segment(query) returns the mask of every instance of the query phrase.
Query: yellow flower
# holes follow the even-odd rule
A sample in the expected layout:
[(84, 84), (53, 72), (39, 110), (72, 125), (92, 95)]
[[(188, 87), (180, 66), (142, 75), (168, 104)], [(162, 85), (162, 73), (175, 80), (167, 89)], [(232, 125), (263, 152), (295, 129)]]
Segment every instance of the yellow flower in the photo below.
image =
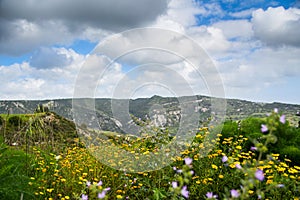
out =
[(292, 179), (293, 179), (297, 178), (293, 175), (290, 175), (291, 180)]
[(273, 181), (274, 180), (268, 179), (266, 182), (266, 184), (271, 184)]
[(118, 198), (116, 199), (122, 199), (122, 196), (120, 195), (115, 196)]
[(236, 146), (236, 149), (241, 150), (243, 148), (240, 146)]
[(249, 194), (253, 194), (255, 192), (253, 190), (249, 190), (248, 192)]
[(48, 189), (47, 188), (47, 192), (51, 193), (54, 189), (52, 188)]
[(218, 169), (218, 166), (217, 166), (213, 164), (211, 165), (213, 169)]
[(69, 196), (65, 196), (65, 199), (70, 199), (70, 197)]
[(225, 178), (224, 177), (224, 176), (220, 174), (218, 177), (221, 179)]
[(273, 157), (278, 157), (280, 155), (278, 154), (272, 154)]

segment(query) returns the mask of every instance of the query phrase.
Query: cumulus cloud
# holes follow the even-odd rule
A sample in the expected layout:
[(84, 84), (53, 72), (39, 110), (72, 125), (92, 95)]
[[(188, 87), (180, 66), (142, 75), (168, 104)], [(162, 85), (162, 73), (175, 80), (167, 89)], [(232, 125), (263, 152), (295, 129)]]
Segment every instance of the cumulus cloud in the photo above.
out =
[(224, 35), (227, 39), (238, 39), (236, 38), (243, 39), (249, 39), (253, 36), (252, 23), (247, 20), (228, 20), (224, 21), (220, 21), (211, 25), (214, 27), (221, 29)]
[(59, 50), (54, 48), (51, 48), (41, 47), (34, 53), (30, 60), (30, 64), (32, 67), (41, 68), (46, 68), (63, 67), (69, 64), (70, 64), (71, 60), (67, 56), (67, 54), (62, 53), (64, 52), (59, 52)]
[(282, 7), (278, 7), (274, 8), (270, 7), (266, 10), (259, 9), (253, 12), (252, 19), (254, 33), (257, 38), (269, 45), (276, 46), (288, 45), (295, 46), (300, 46), (300, 9), (292, 8), (286, 9)]
[(72, 50), (64, 49), (65, 48), (60, 48), (55, 51), (65, 54), (64, 58), (69, 62), (67, 65), (48, 68), (39, 67), (39, 68), (31, 66), (29, 62), (24, 62), (19, 64), (15, 64), (8, 66), (0, 66), (0, 74), (6, 74), (0, 77), (1, 86), (0, 91), (1, 95), (1, 99), (33, 99), (56, 98), (61, 98), (70, 97), (73, 95), (74, 85), (78, 72), (84, 60), (85, 56), (78, 54)]
[(241, 19), (239, 18), (250, 18), (252, 15), (253, 11), (257, 10), (255, 8), (251, 8), (249, 9), (244, 10), (237, 12), (230, 12), (229, 15), (233, 17)]
[[(120, 31), (141, 26), (145, 26), (153, 21), (159, 16), (165, 12), (168, 4), (168, 0), (157, 0), (159, 1), (145, 0), (136, 1), (134, 0), (123, 0), (125, 1), (112, 0), (108, 1), (104, 0), (68, 0), (64, 1), (54, 0), (47, 0), (43, 1), (33, 0), (27, 0), (20, 2), (16, 0), (2, 0), (0, 3), (0, 53), (11, 55), (19, 55), (33, 50), (41, 45), (64, 44), (70, 44), (75, 38), (94, 39), (98, 36), (97, 40), (111, 31)], [(95, 28), (98, 32), (95, 36)]]
[(221, 72), (224, 82), (227, 87), (245, 89), (243, 90), (252, 89), (262, 89), (267, 86), (275, 86), (282, 83), (285, 80), (292, 77), (296, 77), (300, 76), (299, 68), (300, 60), (296, 58), (300, 53), (300, 49), (293, 47), (287, 47), (279, 49), (274, 49), (267, 47), (258, 49), (248, 56), (241, 59), (234, 59), (223, 62), (218, 63), (218, 66)]
[[(94, 95), (93, 91), (97, 84), (96, 78), (102, 78), (100, 84), (107, 86), (98, 91), (104, 92), (106, 87), (110, 89), (110, 94), (114, 91), (113, 86), (120, 85), (122, 89), (117, 92), (118, 97), (123, 97), (125, 91), (134, 91), (141, 85), (150, 83), (152, 85), (158, 83), (170, 88), (177, 88), (179, 92), (178, 96), (185, 94), (193, 95), (194, 93), (184, 87), (188, 86), (199, 91), (199, 88), (206, 84), (200, 84), (201, 77), (211, 88), (211, 94), (218, 91), (213, 89), (219, 87), (220, 81), (216, 75), (216, 70), (213, 65), (213, 63), (206, 54), (204, 50), (200, 48), (197, 43), (185, 36), (175, 32), (156, 28), (144, 28), (126, 32), (122, 34), (117, 34), (108, 38), (97, 46), (92, 55), (89, 56), (83, 68), (78, 75), (76, 87), (78, 97), (86, 96), (90, 97)], [(117, 65), (131, 67), (120, 72), (120, 70), (113, 70), (111, 74), (109, 68), (116, 69)], [(130, 70), (133, 68), (138, 68), (144, 70)], [(143, 93), (149, 92), (146, 88)], [(102, 93), (102, 96), (108, 96)], [(130, 97), (131, 94), (126, 93)], [(114, 79), (119, 77), (119, 80)]]
[[(32, 99), (72, 97), (76, 80), (85, 84), (79, 85), (83, 95), (94, 97), (146, 97), (154, 94), (167, 95), (190, 95), (189, 86), (195, 94), (204, 94), (211, 95), (210, 89), (211, 83), (222, 84), (218, 78), (218, 74), (205, 67), (207, 63), (197, 57), (199, 53), (208, 54), (216, 64), (223, 80), (227, 97), (250, 98), (254, 96), (260, 99), (268, 99), (263, 96), (270, 88), (274, 90), (291, 79), (300, 77), (299, 70), (299, 44), (299, 9), (295, 8), (271, 7), (266, 10), (251, 8), (247, 5), (242, 11), (226, 13), (217, 1), (211, 1), (207, 3), (191, 0), (166, 0), (156, 1), (144, 0), (140, 1), (126, 0), (122, 2), (100, 0), (50, 1), (25, 0), (21, 3), (16, 0), (0, 0), (0, 53), (11, 55), (21, 55), (25, 52), (36, 50), (29, 60), (23, 63), (9, 66), (0, 66), (0, 73), (6, 75), (0, 77), (2, 85), (0, 89), (1, 99)], [(71, 49), (50, 47), (54, 44), (70, 45), (74, 39), (84, 39), (96, 42), (102, 40), (99, 46), (101, 51), (97, 51), (88, 56), (78, 54)], [(110, 36), (119, 31), (134, 27), (146, 26), (164, 28), (184, 34), (199, 44), (204, 50), (196, 51), (193, 45), (189, 43), (186, 37), (177, 37), (176, 33), (171, 37), (163, 32), (150, 32), (145, 29), (134, 34), (119, 34), (114, 36), (113, 41), (105, 36)], [(188, 59), (198, 66), (200, 70), (191, 65), (184, 58)], [(88, 65), (86, 69), (79, 71), (82, 64)], [(235, 3), (231, 0), (223, 0), (227, 3)], [(228, 15), (230, 19), (219, 20)], [(133, 11), (134, 6), (140, 8)], [(279, 95), (280, 90), (273, 93)], [(283, 97), (285, 91), (281, 91)], [(176, 52), (179, 56), (171, 53)]]
[(154, 1), (148, 0), (142, 0), (138, 1), (132, 0), (125, 0), (121, 1), (117, 0), (112, 0), (108, 1), (104, 0), (67, 0), (63, 1), (55, 0), (45, 0), (41, 2), (37, 0), (25, 0), (21, 2), (17, 0), (1, 0), (1, 18), (12, 20), (17, 19), (25, 19), (29, 21), (50, 20), (54, 20), (56, 19), (65, 21), (66, 24), (69, 29), (73, 29), (80, 28), (82, 24), (89, 24), (100, 28), (114, 30), (118, 30), (125, 28), (135, 27), (150, 21), (155, 20), (158, 15), (165, 11), (168, 2), (165, 0)]

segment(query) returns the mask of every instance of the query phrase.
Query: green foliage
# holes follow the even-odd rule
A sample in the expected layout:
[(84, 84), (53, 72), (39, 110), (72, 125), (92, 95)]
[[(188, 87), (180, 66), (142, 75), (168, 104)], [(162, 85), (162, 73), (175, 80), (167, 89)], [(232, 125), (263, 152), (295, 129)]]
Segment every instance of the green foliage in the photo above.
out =
[[(267, 123), (271, 123), (276, 129), (272, 130), (273, 135), (273, 139), (277, 142), (269, 144), (268, 148), (269, 152), (274, 153), (278, 153), (281, 155), (286, 155), (289, 159), (293, 160), (293, 163), (299, 165), (300, 163), (299, 157), (295, 160), (298, 151), (300, 151), (300, 129), (295, 127), (290, 126), (288, 120), (283, 124), (278, 121), (280, 116), (277, 112), (271, 117), (265, 118), (258, 118), (250, 117), (238, 122), (232, 121), (225, 121), (222, 132), (223, 138), (229, 137), (233, 137), (239, 134), (244, 135), (250, 139), (244, 143), (244, 147), (249, 149), (250, 147), (254, 145), (255, 141), (264, 142), (266, 133), (262, 133), (260, 129), (261, 129), (261, 125)], [(292, 145), (293, 148), (292, 153), (285, 149), (290, 149)]]
[(75, 124), (71, 121), (64, 118), (56, 114), (51, 112), (46, 113), (24, 114), (16, 114), (9, 116), (6, 125), (3, 129), (5, 140), (9, 144), (16, 143), (19, 145), (33, 145), (36, 143), (42, 143), (51, 148), (57, 146), (65, 145), (65, 143), (77, 136), (76, 131)]
[(23, 125), (24, 125), (24, 121), (23, 120), (20, 116), (15, 115), (13, 116), (8, 119), (8, 123), (12, 126), (19, 127)]
[(285, 156), (290, 159), (297, 164), (299, 163), (300, 153), (300, 149), (298, 147), (292, 146), (288, 146), (284, 147), (281, 151), (281, 155), (284, 156)]
[(265, 123), (265, 120), (260, 118), (256, 118), (250, 117), (251, 118), (247, 118), (241, 121), (241, 132), (242, 134), (246, 134), (248, 135), (254, 133), (261, 133), (260, 128), (261, 128), (261, 124)]
[(222, 131), (221, 134), (222, 132), (222, 137), (225, 138), (231, 137), (237, 135), (238, 133), (238, 123), (234, 121), (225, 121), (223, 127)]
[[(290, 127), (288, 123), (279, 123), (279, 114), (273, 112), (270, 117), (262, 119), (250, 118), (240, 122), (226, 121), (221, 134), (216, 134), (216, 138), (210, 137), (213, 130), (220, 133), (218, 127), (212, 130), (206, 127), (200, 128), (191, 144), (178, 144), (178, 155), (172, 157), (173, 163), (161, 169), (149, 172), (131, 173), (127, 171), (119, 171), (103, 164), (90, 154), (90, 149), (84, 148), (84, 144), (75, 136), (75, 127), (73, 123), (53, 113), (42, 113), (29, 116), (22, 115), (18, 116), (25, 122), (25, 128), (17, 134), (25, 136), (23, 142), (29, 146), (30, 157), (26, 157), (25, 151), (16, 149), (24, 147), (10, 147), (4, 144), (0, 144), (0, 199), (20, 199), (20, 194), (24, 193), (24, 199), (81, 199), (82, 195), (88, 195), (90, 199), (97, 199), (97, 195), (105, 190), (106, 199), (156, 199), (185, 199), (181, 193), (185, 187), (189, 193), (189, 199), (205, 199), (207, 193), (212, 192), (222, 199), (231, 199), (230, 190), (235, 189), (239, 191), (241, 199), (258, 199), (258, 195), (262, 195), (262, 199), (268, 198), (281, 199), (292, 199), (299, 196), (299, 181), (300, 167), (292, 166), (293, 162), (288, 164), (277, 155), (271, 154), (281, 151), (283, 158), (285, 155), (293, 161), (299, 160), (299, 129)], [(156, 127), (144, 127), (141, 138), (135, 136), (118, 134), (111, 132), (94, 132), (95, 138), (101, 143), (109, 142), (134, 155), (130, 160), (117, 160), (120, 167), (126, 162), (145, 162), (139, 156), (164, 151), (167, 155), (175, 149), (164, 149), (160, 146), (170, 143), (174, 138), (168, 129), (160, 129)], [(258, 168), (263, 170), (265, 176), (263, 181), (258, 180), (255, 175)], [(262, 134), (260, 129), (263, 122), (270, 130)], [(45, 148), (44, 142), (53, 140), (53, 148)], [(108, 149), (106, 153), (116, 158), (122, 153), (112, 152)], [(211, 149), (207, 154), (198, 154), (206, 148)], [(257, 146), (257, 151), (249, 149), (253, 145)], [(283, 184), (284, 188), (279, 188), (277, 184)], [(274, 138), (277, 138), (277, 143), (273, 144)], [(98, 137), (102, 133), (105, 139)], [(228, 160), (223, 162), (224, 155)], [(172, 184), (172, 182), (177, 182), (176, 187)], [(187, 158), (191, 159), (191, 162), (187, 163)], [(259, 156), (263, 154), (270, 154), (272, 155)], [(58, 142), (63, 148), (58, 147)], [(14, 123), (8, 126), (14, 127)], [(110, 188), (107, 192), (104, 188)], [(15, 136), (13, 132), (8, 133)], [(207, 143), (202, 142), (207, 139)], [(86, 127), (85, 131), (89, 131)], [(0, 142), (4, 140), (0, 138)]]
[(20, 199), (22, 194), (24, 199), (31, 199), (33, 198), (31, 189), (28, 184), (29, 178), (27, 175), (28, 170), (27, 169), (28, 160), (27, 155), (22, 151), (12, 149), (2, 143), (0, 145), (0, 199)]
[(4, 120), (2, 116), (0, 116), (0, 125), (1, 127), (4, 123)]

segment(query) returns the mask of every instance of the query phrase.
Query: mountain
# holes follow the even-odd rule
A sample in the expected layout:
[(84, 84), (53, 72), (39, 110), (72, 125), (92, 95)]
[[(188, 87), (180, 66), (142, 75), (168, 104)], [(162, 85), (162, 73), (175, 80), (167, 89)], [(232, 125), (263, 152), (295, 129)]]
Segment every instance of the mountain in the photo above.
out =
[[(196, 113), (199, 113), (199, 119), (200, 123), (204, 123), (209, 120), (213, 111), (211, 102), (217, 98), (211, 98), (211, 97), (196, 95), (198, 96), (184, 97), (161, 97), (156, 95), (150, 98), (127, 99), (111, 99), (107, 98), (87, 99), (78, 99), (73, 102), (79, 102), (80, 107), (78, 111), (86, 114), (82, 117), (87, 119), (90, 124), (82, 123), (81, 124), (91, 125), (93, 123), (98, 126), (98, 123), (102, 130), (112, 131), (121, 133), (124, 132), (124, 127), (129, 126), (140, 121), (147, 121), (157, 126), (177, 126), (182, 116), (183, 99), (185, 98), (189, 99), (190, 108)], [(300, 111), (300, 105), (281, 103), (259, 103), (235, 99), (226, 99), (226, 119), (235, 120), (240, 120), (250, 116), (257, 117), (262, 117), (271, 112), (276, 108), (281, 112), (285, 114), (291, 125), (297, 126), (300, 118), (296, 115), (297, 111)], [(74, 112), (75, 107), (72, 108), (72, 99), (57, 99), (55, 100), (24, 100), (10, 101), (6, 100), (0, 101), (0, 114), (17, 114), (33, 113), (37, 109), (38, 105), (42, 105), (52, 111), (68, 119), (73, 119), (72, 109)], [(123, 110), (127, 111), (128, 118), (122, 119), (116, 115)], [(85, 102), (89, 102), (89, 104), (83, 103)], [(91, 108), (95, 108), (95, 112)]]

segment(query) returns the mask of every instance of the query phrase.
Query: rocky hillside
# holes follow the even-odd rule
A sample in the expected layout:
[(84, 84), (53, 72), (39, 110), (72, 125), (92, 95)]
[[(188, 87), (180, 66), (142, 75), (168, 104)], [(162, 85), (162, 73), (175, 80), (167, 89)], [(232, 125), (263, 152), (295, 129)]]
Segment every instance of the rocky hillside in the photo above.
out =
[(53, 112), (43, 112), (45, 113), (25, 114), (0, 114), (0, 133), (5, 143), (13, 146), (17, 146), (26, 144), (29, 145), (45, 144), (50, 146), (62, 144), (66, 142), (70, 143), (73, 139), (77, 137), (75, 125), (72, 121), (60, 116)]
[[(147, 121), (147, 120), (157, 126), (177, 126), (181, 117), (180, 98), (154, 96), (150, 98), (140, 98), (132, 100), (129, 100), (129, 112), (132, 118)], [(257, 103), (243, 100), (233, 99), (227, 99), (227, 106), (226, 113), (227, 119), (238, 120), (251, 116), (258, 117), (264, 116), (275, 108), (285, 114), (292, 125), (297, 126), (300, 119), (299, 117), (295, 115), (300, 109), (300, 105), (287, 104), (283, 103)], [(30, 101), (0, 101), (0, 113), (4, 114), (29, 113), (33, 113), (39, 104), (58, 114), (71, 120), (73, 119), (72, 112), (72, 99), (58, 99), (56, 100)], [(112, 103), (111, 99), (104, 98), (102, 99), (95, 99), (95, 105), (97, 121), (102, 129), (122, 133), (122, 127), (127, 123), (133, 123), (132, 120), (124, 122), (118, 119), (113, 115), (111, 107)], [(200, 124), (208, 121), (211, 114), (211, 98), (206, 96), (195, 96), (193, 98), (194, 112), (200, 113)], [(123, 101), (127, 102), (127, 100), (119, 100), (120, 104)]]

